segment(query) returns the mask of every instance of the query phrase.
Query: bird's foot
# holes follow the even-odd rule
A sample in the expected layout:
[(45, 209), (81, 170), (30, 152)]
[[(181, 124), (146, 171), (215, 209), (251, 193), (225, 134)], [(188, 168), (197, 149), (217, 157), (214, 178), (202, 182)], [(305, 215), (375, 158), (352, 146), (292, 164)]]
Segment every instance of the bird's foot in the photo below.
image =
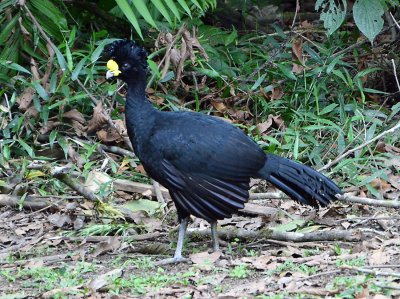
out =
[(190, 259), (182, 257), (183, 256), (174, 256), (174, 257), (161, 260), (154, 263), (154, 265), (159, 266), (173, 264), (181, 263), (185, 263), (190, 262)]

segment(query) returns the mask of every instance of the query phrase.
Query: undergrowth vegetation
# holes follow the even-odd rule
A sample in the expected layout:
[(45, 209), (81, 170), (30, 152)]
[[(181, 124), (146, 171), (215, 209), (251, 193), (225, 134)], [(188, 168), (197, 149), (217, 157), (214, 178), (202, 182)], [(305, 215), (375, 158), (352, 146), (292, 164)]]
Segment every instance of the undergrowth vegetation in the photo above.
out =
[[(368, 141), (396, 123), (400, 104), (390, 100), (392, 90), (383, 90), (374, 86), (381, 86), (377, 79), (389, 69), (385, 64), (386, 51), (376, 54), (369, 43), (358, 41), (360, 34), (343, 29), (329, 36), (303, 28), (292, 31), (284, 31), (276, 25), (271, 35), (256, 31), (244, 34), (204, 24), (197, 18), (187, 24), (188, 30), (181, 30), (174, 37), (175, 45), (158, 42), (154, 48), (155, 32), (144, 43), (152, 51), (149, 61), (153, 76), (150, 87), (150, 97), (163, 109), (191, 109), (222, 116), (229, 119), (246, 131), (267, 151), (285, 155), (320, 168), (335, 158)], [(87, 16), (77, 15), (74, 7), (65, 4), (57, 5), (44, 0), (36, 0), (12, 5), (13, 1), (4, 1), (1, 9), (4, 13), (1, 39), (1, 82), (2, 88), (0, 161), (3, 171), (3, 182), (12, 173), (19, 173), (26, 182), (25, 193), (53, 194), (61, 185), (44, 171), (27, 169), (32, 160), (40, 160), (57, 165), (72, 157), (72, 171), (77, 170), (85, 175), (95, 168), (106, 168), (113, 178), (125, 175), (118, 162), (108, 158), (105, 166), (98, 157), (108, 155), (99, 150), (98, 143), (121, 144), (121, 138), (100, 131), (105, 122), (99, 115), (104, 111), (110, 115), (114, 122), (122, 119), (124, 100), (123, 88), (116, 84), (105, 84), (104, 77), (105, 68), (100, 56), (105, 45), (122, 36), (115, 34), (112, 26), (85, 28), (91, 25), (99, 25)], [(365, 186), (375, 196), (380, 196), (376, 184), (369, 184), (377, 179), (387, 180), (388, 161), (394, 159), (392, 151), (376, 142), (355, 151), (327, 169), (344, 186)], [(175, 81), (177, 69), (164, 72), (157, 68), (170, 46), (179, 50), (183, 41), (182, 32), (201, 45), (199, 50), (191, 52), (193, 62), (185, 61), (180, 80)], [(399, 134), (388, 134), (381, 142), (392, 145), (399, 142)], [(124, 164), (128, 167), (139, 161), (125, 157)], [(140, 170), (134, 179), (142, 180)], [(361, 46), (352, 47), (357, 41)]]

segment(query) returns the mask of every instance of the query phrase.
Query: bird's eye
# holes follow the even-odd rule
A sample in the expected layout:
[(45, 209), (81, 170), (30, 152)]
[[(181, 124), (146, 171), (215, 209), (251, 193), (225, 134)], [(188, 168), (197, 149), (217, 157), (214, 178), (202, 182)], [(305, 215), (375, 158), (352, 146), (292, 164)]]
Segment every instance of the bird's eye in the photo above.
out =
[(128, 63), (124, 63), (123, 66), (123, 68), (126, 68), (124, 69), (129, 68), (129, 64)]

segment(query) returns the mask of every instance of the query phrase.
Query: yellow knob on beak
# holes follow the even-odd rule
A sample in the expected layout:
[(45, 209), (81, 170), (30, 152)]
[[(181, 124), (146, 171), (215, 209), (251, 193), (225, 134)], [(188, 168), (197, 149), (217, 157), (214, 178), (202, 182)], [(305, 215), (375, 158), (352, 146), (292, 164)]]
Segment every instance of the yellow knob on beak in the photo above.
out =
[(110, 79), (110, 78), (118, 76), (121, 72), (119, 69), (118, 65), (114, 60), (110, 60), (107, 62), (107, 66), (108, 70), (106, 74), (106, 79)]

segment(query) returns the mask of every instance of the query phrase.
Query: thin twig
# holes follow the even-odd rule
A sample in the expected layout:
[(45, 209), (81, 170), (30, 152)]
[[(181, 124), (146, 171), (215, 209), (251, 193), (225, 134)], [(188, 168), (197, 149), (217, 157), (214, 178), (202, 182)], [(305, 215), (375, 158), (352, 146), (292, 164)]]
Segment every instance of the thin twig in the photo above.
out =
[(372, 206), (376, 206), (392, 208), (396, 208), (396, 209), (400, 208), (400, 201), (390, 200), (379, 200), (368, 198), (363, 197), (359, 197), (348, 194), (343, 194), (345, 195), (339, 195), (337, 196), (338, 200), (345, 202), (357, 203), (364, 204)]
[(400, 90), (400, 85), (399, 80), (397, 74), (396, 67), (394, 59), (391, 59), (392, 64), (393, 68), (393, 71), (397, 85), (399, 92)]
[(321, 168), (318, 170), (321, 171), (325, 170), (336, 164), (343, 159), (349, 155), (361, 149), (387, 135), (394, 132), (398, 129), (400, 128), (400, 122), (393, 127), (379, 134), (373, 138), (358, 146), (348, 151), (331, 161)]
[(391, 17), (394, 22), (394, 23), (399, 30), (400, 30), (400, 26), (399, 22), (395, 19), (391, 12), (389, 12), (389, 13)]

